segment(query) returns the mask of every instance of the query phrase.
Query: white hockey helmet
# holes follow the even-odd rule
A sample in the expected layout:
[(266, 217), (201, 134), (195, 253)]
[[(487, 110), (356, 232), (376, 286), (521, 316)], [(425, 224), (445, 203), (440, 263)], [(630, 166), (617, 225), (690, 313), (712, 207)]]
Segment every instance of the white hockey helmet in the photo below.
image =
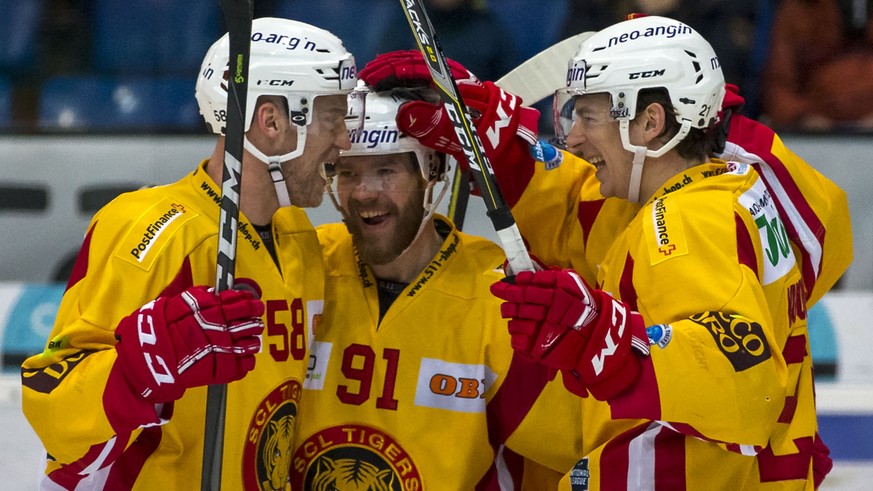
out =
[[(691, 128), (705, 129), (714, 125), (725, 94), (725, 82), (718, 58), (710, 44), (697, 32), (687, 25), (673, 19), (657, 16), (646, 16), (618, 23), (594, 34), (582, 43), (576, 55), (569, 61), (565, 87), (556, 90), (554, 102), (555, 127), (559, 139), (565, 139), (572, 127), (572, 102), (577, 95), (607, 93), (611, 96), (610, 116), (621, 123), (621, 136), (624, 148), (635, 154), (640, 166), (645, 157), (659, 157), (683, 140)], [(642, 89), (664, 88), (674, 108), (674, 113), (681, 126), (679, 132), (661, 148), (654, 151), (633, 146), (629, 143), (628, 124), (635, 118), (638, 95)]]
[(371, 93), (366, 96), (366, 109), (362, 128), (349, 128), (351, 149), (339, 151), (341, 156), (373, 155), (383, 155), (410, 152), (414, 153), (422, 176), (427, 182), (445, 177), (445, 170), (442, 166), (442, 160), (434, 149), (424, 146), (415, 138), (404, 134), (397, 128), (396, 115), (401, 105), (408, 101), (422, 98), (414, 92), (407, 90), (394, 90), (385, 92)]
[[(290, 121), (296, 126), (297, 139), (296, 148), (283, 155), (266, 155), (245, 137), (244, 144), (246, 150), (267, 165), (273, 180), (280, 206), (290, 206), (291, 202), (281, 168), (281, 163), (300, 156), (304, 152), (308, 125), (312, 122), (314, 102), (317, 97), (328, 95), (347, 95), (355, 86), (357, 79), (354, 57), (344, 47), (340, 39), (327, 31), (298, 21), (268, 17), (255, 19), (252, 25), (244, 131), (249, 131), (259, 96), (267, 95), (284, 97), (287, 103)], [(229, 36), (225, 34), (210, 47), (204, 59), (195, 87), (195, 94), (201, 114), (213, 133), (223, 134), (225, 130), (229, 47)]]
[[(340, 39), (328, 31), (294, 20), (267, 17), (254, 19), (252, 29), (249, 68), (249, 78), (244, 129), (249, 130), (258, 96), (275, 95), (286, 97), (293, 122), (299, 125), (309, 124), (312, 116), (311, 108), (314, 97), (322, 95), (346, 94), (355, 87), (357, 79), (354, 58), (344, 47)], [(225, 34), (211, 46), (205, 57), (196, 83), (195, 94), (202, 115), (213, 133), (220, 134), (224, 133), (227, 96), (227, 79), (229, 44), (229, 36)]]
[[(445, 162), (445, 156), (422, 144), (415, 138), (402, 133), (397, 127), (396, 116), (401, 105), (409, 101), (436, 97), (436, 94), (429, 94), (425, 91), (404, 89), (367, 93), (363, 122), (358, 128), (349, 127), (349, 135), (351, 142), (351, 148), (347, 150), (340, 150), (340, 157), (413, 153), (420, 173), (427, 184), (423, 205), (425, 210), (425, 221), (431, 216), (447, 190), (449, 168)], [(325, 176), (328, 180), (328, 190), (335, 204), (339, 208), (331, 185), (335, 172), (330, 164), (325, 164)], [(433, 186), (441, 182), (443, 186), (436, 199), (431, 203)], [(349, 108), (351, 112), (361, 105), (350, 103)], [(357, 92), (368, 88), (362, 88), (354, 92), (350, 97), (360, 97)]]

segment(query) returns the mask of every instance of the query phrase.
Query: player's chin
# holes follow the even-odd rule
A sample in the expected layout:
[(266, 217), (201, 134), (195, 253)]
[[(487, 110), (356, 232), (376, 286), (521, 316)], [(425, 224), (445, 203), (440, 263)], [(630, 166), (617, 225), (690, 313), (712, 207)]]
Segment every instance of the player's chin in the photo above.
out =
[(295, 198), (297, 199), (292, 198), (293, 205), (303, 208), (313, 208), (317, 207), (321, 205), (324, 199), (324, 193), (320, 192), (316, 193), (314, 192), (307, 195), (302, 195)]

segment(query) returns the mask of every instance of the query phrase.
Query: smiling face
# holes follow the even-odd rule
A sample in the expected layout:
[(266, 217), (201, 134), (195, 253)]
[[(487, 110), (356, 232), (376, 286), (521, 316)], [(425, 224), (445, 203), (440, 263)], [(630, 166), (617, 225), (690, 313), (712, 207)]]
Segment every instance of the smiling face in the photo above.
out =
[[(347, 99), (345, 95), (317, 96), (313, 103), (313, 113), (312, 120), (306, 129), (305, 150), (301, 156), (283, 164), (283, 169), (292, 203), (297, 206), (306, 207), (319, 206), (324, 196), (324, 181), (321, 175), (322, 162), (335, 162), (340, 150), (350, 148), (351, 144), (344, 119), (347, 111)], [(289, 142), (287, 152), (296, 145), (296, 125), (290, 124), (288, 130)]]
[[(620, 136), (619, 123), (610, 117), (611, 101), (608, 93), (581, 95), (575, 98), (574, 113), (574, 121), (571, 132), (567, 135), (567, 145), (571, 152), (585, 159), (597, 167), (596, 177), (601, 183), (600, 190), (603, 197), (614, 197), (627, 198), (633, 154), (623, 147)], [(635, 141), (634, 127), (638, 126), (632, 122), (630, 126), (630, 140)]]
[(426, 184), (414, 163), (413, 153), (352, 156), (341, 157), (336, 164), (336, 187), (339, 203), (344, 213), (347, 227), (352, 234), (358, 251), (365, 262), (377, 265), (386, 264), (397, 258), (414, 240), (421, 225), (424, 214), (423, 202)]

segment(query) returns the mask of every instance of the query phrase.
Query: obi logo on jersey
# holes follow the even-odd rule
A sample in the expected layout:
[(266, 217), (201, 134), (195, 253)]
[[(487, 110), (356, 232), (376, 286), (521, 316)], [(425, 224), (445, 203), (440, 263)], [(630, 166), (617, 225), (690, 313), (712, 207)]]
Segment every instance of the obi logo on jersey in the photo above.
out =
[(471, 413), (484, 412), (486, 403), (484, 396), (496, 380), (498, 376), (488, 366), (480, 364), (469, 364), (453, 363), (441, 360), (429, 358), (422, 358), (419, 373), (415, 397), (415, 405)]

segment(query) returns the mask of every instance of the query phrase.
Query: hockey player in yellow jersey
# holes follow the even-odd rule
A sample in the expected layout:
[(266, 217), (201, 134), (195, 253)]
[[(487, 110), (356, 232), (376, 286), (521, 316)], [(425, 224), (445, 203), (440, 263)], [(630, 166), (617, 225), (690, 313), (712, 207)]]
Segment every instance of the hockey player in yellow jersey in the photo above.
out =
[[(334, 200), (345, 222), (317, 227), (327, 270), (324, 316), (315, 327), (311, 366), (304, 384), (303, 398), (291, 473), (293, 489), (341, 489), (342, 482), (365, 482), (372, 489), (480, 490), (517, 489), (542, 489), (542, 480), (533, 485), (530, 468), (525, 473), (519, 455), (502, 445), (546, 384), (546, 370), (532, 363), (513, 356), (505, 320), (500, 317), (499, 300), (489, 293), (490, 284), (502, 278), (503, 253), (493, 242), (459, 232), (447, 218), (434, 213), (447, 185), (445, 156), (398, 132), (394, 120), (397, 107), (411, 97), (420, 97), (422, 93), (399, 90), (368, 94), (366, 101), (366, 121), (361, 132), (352, 132), (352, 145), (327, 172)], [(567, 393), (557, 393), (570, 417), (577, 417), (570, 409), (579, 403)], [(538, 444), (547, 447), (554, 443), (542, 438), (555, 428), (545, 424), (540, 430)], [(552, 473), (553, 487), (561, 474)]]
[[(223, 161), (228, 41), (226, 34), (207, 52), (195, 89), (201, 113), (217, 138), (214, 153), (179, 182), (122, 195), (98, 212), (91, 222), (44, 352), (28, 358), (22, 366), (23, 410), (48, 452), (41, 489), (132, 489), (187, 490), (199, 488), (203, 450), (206, 385), (228, 383), (222, 474), (223, 489), (269, 490), (288, 488), (291, 443), (309, 354), (308, 343), (313, 322), (321, 313), (324, 295), (324, 271), (316, 233), (301, 207), (317, 206), (323, 198), (322, 162), (333, 160), (350, 145), (346, 125), (347, 95), (356, 83), (353, 58), (337, 37), (319, 28), (286, 19), (261, 18), (253, 22), (242, 175), (235, 289), (216, 295), (204, 286), (215, 283), (221, 174)], [(289, 83), (276, 85), (258, 83), (276, 78)]]
[[(583, 157), (576, 138), (564, 134), (567, 149), (546, 157), (555, 148), (543, 142), (536, 142), (538, 111), (523, 105), (519, 98), (492, 83), (463, 78), (464, 67), (454, 64), (459, 92), (476, 116), (474, 120), (491, 163), (504, 198), (509, 205), (530, 249), (543, 263), (573, 268), (591, 283), (596, 282), (597, 267), (618, 233), (625, 228), (641, 205), (619, 198), (602, 196), (594, 166), (575, 157)], [(744, 101), (737, 86), (726, 84), (726, 92), (716, 131), (720, 133), (717, 155), (720, 159), (753, 165), (770, 191), (800, 264), (809, 308), (834, 285), (852, 261), (851, 227), (845, 192), (790, 150), (770, 128), (741, 114)], [(398, 128), (429, 146), (452, 154), (464, 166), (464, 157), (446, 111), (435, 105), (416, 100), (398, 110)], [(396, 78), (410, 84), (423, 77), (428, 80), (427, 67), (418, 50), (383, 53), (360, 72), (361, 79), (374, 86)], [(530, 153), (545, 162), (535, 162), (528, 151), (530, 143), (536, 143)], [(560, 117), (572, 118), (569, 111)]]
[[(617, 260), (611, 251), (615, 241), (632, 219), (639, 226), (638, 211), (648, 196), (631, 203), (627, 198), (630, 193), (603, 196), (599, 175), (603, 156), (592, 152), (583, 132), (565, 133), (568, 148), (578, 155), (598, 162), (594, 165), (566, 152), (546, 163), (534, 163), (524, 148), (536, 126), (530, 109), (521, 106), (518, 98), (489, 83), (459, 83), (458, 88), (468, 106), (481, 115), (474, 120), (485, 147), (503, 193), (532, 251), (547, 263), (576, 268), (581, 278), (593, 284), (603, 280), (604, 259)], [(712, 137), (717, 130), (722, 135), (713, 142), (712, 152), (761, 170), (757, 184), (763, 183), (769, 202), (768, 212), (777, 211), (779, 222), (757, 216), (764, 235), (768, 229), (780, 232), (766, 238), (768, 261), (780, 259), (771, 243), (782, 253), (789, 247), (802, 274), (803, 283), (790, 286), (782, 296), (778, 286), (767, 285), (767, 306), (777, 317), (788, 308), (787, 319), (805, 318), (805, 309), (830, 289), (852, 260), (851, 242), (843, 239), (851, 233), (845, 193), (790, 151), (770, 129), (737, 113), (743, 99), (730, 86), (722, 106), (723, 114), (719, 126), (706, 129)], [(814, 431), (793, 445), (775, 446), (758, 455), (762, 463), (760, 479), (772, 487), (813, 485), (813, 481), (805, 479), (810, 463), (817, 484), (830, 468), (827, 450)], [(398, 114), (398, 127), (432, 146), (451, 152), (457, 145), (447, 116), (436, 117), (433, 106), (415, 102), (405, 105)], [(658, 32), (671, 37), (688, 28), (680, 23), (645, 25), (660, 20), (656, 18), (631, 24), (627, 31), (613, 32), (615, 50), (603, 50), (612, 54), (624, 47), (632, 51), (641, 49), (630, 37), (652, 39)], [(412, 78), (421, 60), (407, 54), (390, 53), (382, 56), (385, 62), (360, 73), (361, 79), (377, 84), (380, 78)], [(663, 62), (662, 45), (656, 45), (619, 73), (631, 87), (646, 87), (664, 66), (652, 66), (640, 61), (647, 52), (659, 63)], [(799, 356), (802, 336), (792, 338), (793, 361), (788, 367), (802, 374), (796, 394), (811, 394), (808, 348)], [(617, 297), (623, 288), (632, 297), (639, 282), (652, 278), (640, 263), (612, 265), (608, 271), (626, 271), (635, 264), (634, 272), (621, 277), (618, 287), (610, 286)], [(586, 430), (581, 437), (595, 433), (608, 440), (612, 423), (609, 418), (587, 418)], [(793, 426), (814, 425), (811, 396), (804, 397)], [(610, 60), (599, 59), (602, 63), (577, 82), (597, 83), (610, 73)], [(690, 183), (693, 178), (682, 173), (680, 182), (665, 183), (661, 193), (673, 192)], [(796, 401), (791, 394), (779, 424), (786, 424)], [(620, 117), (628, 110), (626, 99), (616, 102), (615, 115)], [(699, 474), (691, 487), (713, 488)], [(564, 114), (572, 122), (574, 105), (565, 106), (566, 97), (555, 107), (572, 109)], [(612, 483), (605, 487), (636, 487), (631, 483)], [(568, 73), (568, 80), (584, 73), (576, 68)], [(681, 73), (671, 65), (669, 79)], [(659, 288), (674, 284), (658, 278)], [(726, 173), (725, 169), (707, 170), (708, 174)], [(626, 242), (630, 232), (625, 232), (620, 238)], [(697, 99), (685, 97), (686, 104)], [(629, 171), (622, 176), (630, 182)], [(618, 88), (614, 94), (625, 97)], [(618, 475), (628, 474), (619, 468)]]
[(586, 39), (569, 65), (566, 88), (557, 92), (555, 108), (572, 107), (566, 135), (594, 168), (601, 195), (643, 205), (609, 248), (597, 271), (596, 289), (570, 269), (517, 274), (514, 284), (496, 283), (492, 291), (505, 300), (502, 312), (509, 318), (514, 347), (553, 369), (560, 370), (566, 386), (583, 397), (582, 456), (563, 482), (565, 489), (814, 489), (830, 466), (818, 437), (806, 321), (807, 297), (799, 265), (771, 192), (751, 165), (714, 159), (719, 136), (712, 132), (726, 90), (717, 57), (708, 43), (688, 26), (667, 18), (646, 17), (617, 24)]

